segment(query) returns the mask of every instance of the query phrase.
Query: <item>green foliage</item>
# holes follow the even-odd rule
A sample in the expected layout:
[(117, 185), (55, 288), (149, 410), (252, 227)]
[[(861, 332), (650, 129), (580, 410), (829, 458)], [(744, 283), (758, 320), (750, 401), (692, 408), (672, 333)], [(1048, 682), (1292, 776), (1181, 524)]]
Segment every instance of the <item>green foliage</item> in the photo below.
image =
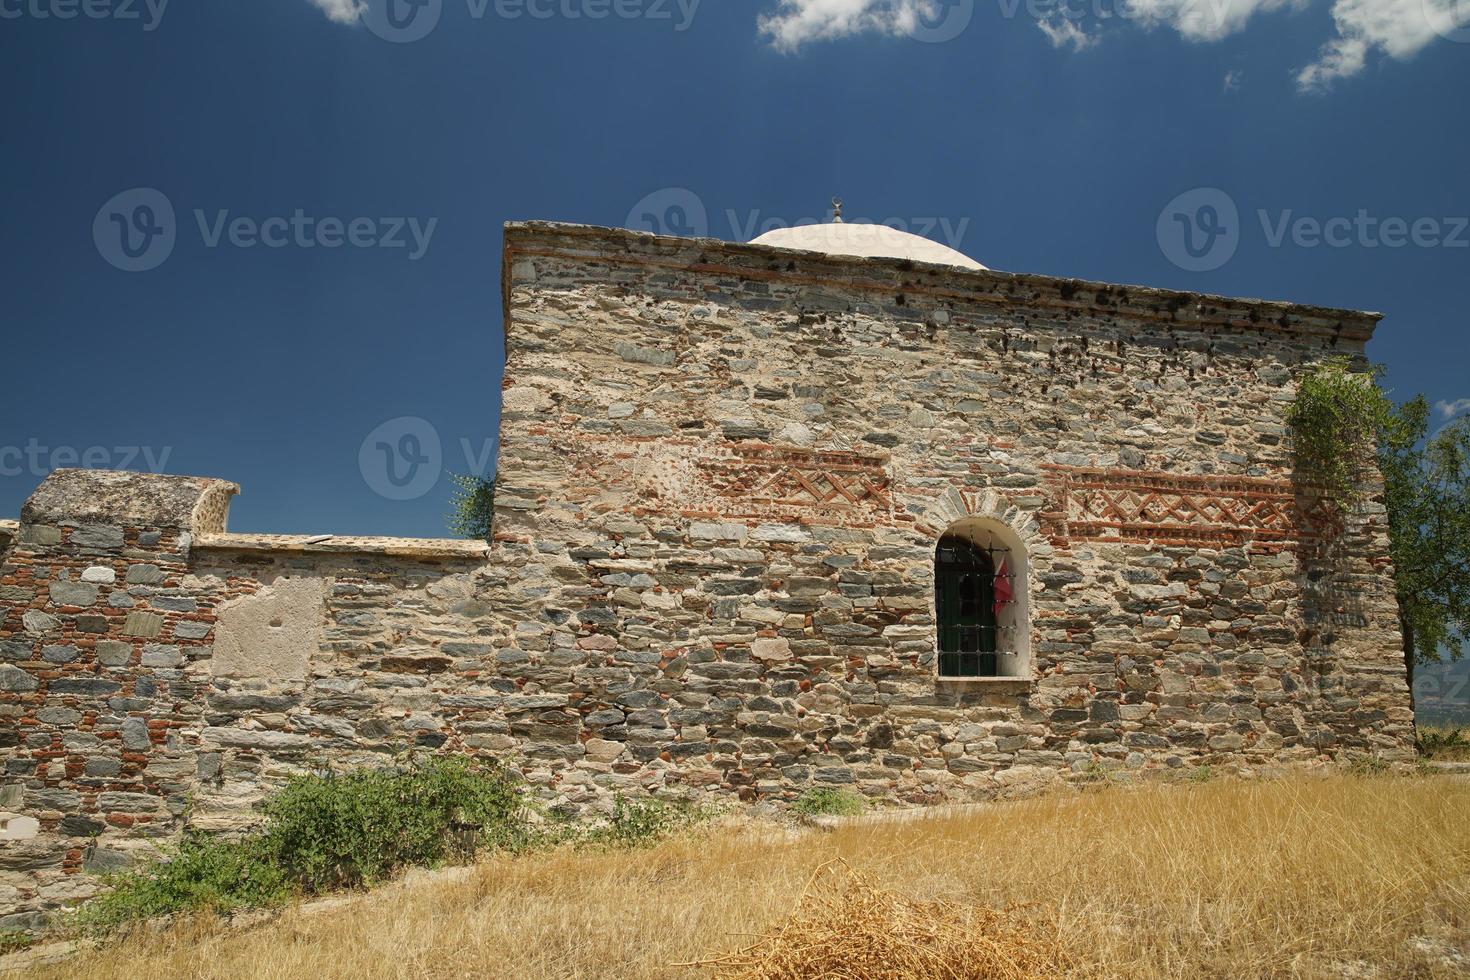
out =
[(299, 776), (261, 806), (268, 819), (265, 837), (271, 856), (292, 881), (309, 893), (372, 884), (407, 866), (436, 866), (449, 858), (469, 858), (478, 846), (515, 847), (525, 843), (522, 801), (509, 781), (496, 770), (478, 768), (463, 758), (439, 758), (410, 769), (360, 770), (342, 775)]
[(1210, 782), (1214, 776), (1213, 769), (1207, 764), (1203, 764), (1194, 768), (1188, 777), (1189, 782), (1201, 784)]
[(1411, 677), (1415, 662), (1459, 657), (1470, 620), (1470, 418), (1460, 418), (1429, 435), (1430, 409), (1422, 395), (1397, 407), (1375, 383), (1382, 370), (1354, 374), (1347, 360), (1336, 359), (1317, 366), (1302, 378), (1297, 397), (1288, 415), (1297, 465), (1304, 477), (1346, 508), (1361, 502), (1367, 464), (1376, 450), (1376, 464), (1383, 477), (1397, 598), (1404, 630), (1405, 654)]
[(1297, 395), (1288, 412), (1297, 469), (1305, 479), (1345, 507), (1360, 501), (1364, 471), (1370, 462), (1376, 437), (1392, 416), (1393, 407), (1376, 383), (1380, 368), (1370, 373), (1355, 372), (1346, 358), (1335, 358), (1319, 365), (1302, 377)]
[(108, 933), (131, 922), (178, 912), (230, 912), (278, 904), (295, 896), (370, 885), (410, 866), (435, 866), (451, 860), (468, 860), (483, 848), (518, 850), (534, 846), (642, 847), (709, 816), (708, 811), (684, 802), (616, 799), (612, 817), (606, 824), (589, 829), (573, 825), (533, 826), (529, 806), (504, 771), (460, 757), (439, 757), (401, 767), (295, 777), (260, 806), (267, 819), (258, 831), (237, 839), (190, 835), (155, 863), (107, 877), (113, 889), (83, 906), (76, 924), (95, 933)]
[(707, 818), (707, 812), (685, 801), (671, 802), (652, 798), (629, 800), (620, 795), (615, 798), (613, 813), (607, 823), (580, 836), (576, 842), (586, 845), (631, 848), (649, 846), (677, 831)]
[(510, 780), (498, 769), (483, 767), (462, 758), (442, 757), (403, 768), (356, 771), (345, 775), (300, 775), (261, 805), (267, 820), (261, 829), (240, 839), (189, 836), (159, 862), (109, 877), (113, 889), (82, 909), (79, 925), (103, 933), (131, 921), (181, 911), (230, 912), (278, 903), (294, 895), (372, 884), (407, 866), (439, 864), (452, 857), (467, 858), (481, 847), (518, 847), (530, 840), (523, 803)]
[(793, 801), (790, 808), (792, 812), (804, 816), (828, 815), (835, 816), (854, 816), (862, 813), (869, 807), (866, 799), (854, 793), (836, 788), (821, 787), (806, 790)]
[(1352, 759), (1349, 766), (1349, 770), (1353, 775), (1361, 777), (1374, 777), (1384, 775), (1390, 771), (1390, 765), (1383, 757), (1376, 755), (1359, 755)]
[(282, 871), (271, 863), (269, 849), (259, 835), (233, 840), (196, 835), (187, 837), (161, 860), (141, 868), (107, 877), (114, 889), (89, 902), (79, 913), (78, 924), (92, 931), (107, 932), (131, 921), (155, 917), (183, 910), (228, 913), (247, 908), (277, 904), (289, 898), (294, 891)]
[(450, 479), (453, 484), (450, 512), (446, 516), (446, 525), (453, 534), (469, 539), (490, 540), (492, 533), (495, 485), (494, 479), (481, 476), (456, 474), (450, 473)]
[(6, 929), (0, 931), (0, 956), (21, 951), (29, 947), (35, 943), (35, 937), (23, 931)]
[(1470, 418), (1459, 418), (1428, 436), (1430, 410), (1422, 395), (1396, 410), (1394, 422), (1381, 433), (1377, 460), (1384, 477), (1397, 595), (1410, 662), (1460, 658), (1464, 636), (1470, 631)]
[(1418, 730), (1419, 748), (1422, 755), (1429, 758), (1456, 758), (1470, 753), (1470, 740), (1465, 737), (1464, 729), (1458, 728), (1438, 728), (1422, 726)]

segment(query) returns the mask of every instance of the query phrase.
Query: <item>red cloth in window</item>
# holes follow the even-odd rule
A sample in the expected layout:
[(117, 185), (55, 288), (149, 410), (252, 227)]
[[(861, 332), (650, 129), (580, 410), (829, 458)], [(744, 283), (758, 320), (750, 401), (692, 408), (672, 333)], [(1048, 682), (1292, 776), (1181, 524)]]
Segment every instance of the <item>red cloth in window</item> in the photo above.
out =
[(1010, 578), (1008, 574), (1006, 560), (1002, 559), (996, 571), (993, 590), (994, 600), (993, 611), (998, 620), (1003, 605), (1010, 602), (1014, 596)]

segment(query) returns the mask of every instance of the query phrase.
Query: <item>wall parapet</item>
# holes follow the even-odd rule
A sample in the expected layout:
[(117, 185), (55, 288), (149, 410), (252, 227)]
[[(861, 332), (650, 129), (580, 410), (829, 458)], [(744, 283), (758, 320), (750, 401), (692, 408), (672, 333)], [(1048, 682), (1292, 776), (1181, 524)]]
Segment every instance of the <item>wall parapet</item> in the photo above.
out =
[(696, 274), (829, 287), (836, 283), (855, 290), (924, 296), (1034, 310), (1041, 308), (1076, 314), (1104, 314), (1182, 326), (1217, 326), (1366, 342), (1383, 316), (1379, 313), (1282, 301), (1232, 297), (1132, 284), (1125, 285), (1035, 274), (969, 269), (899, 258), (845, 256), (704, 238), (686, 238), (625, 229), (542, 221), (506, 223), (503, 276), (504, 292), (508, 304), (519, 260), (547, 256), (584, 264), (601, 263)]
[(224, 532), (230, 499), (240, 491), (238, 485), (218, 479), (134, 472), (84, 469), (59, 469), (50, 474), (22, 508), (22, 525), (75, 525), (126, 526), (181, 530), (194, 533)]
[(195, 551), (225, 551), (267, 554), (276, 553), (358, 555), (430, 559), (441, 558), (458, 560), (484, 558), (490, 553), (488, 543), (474, 540), (334, 535), (296, 535), (237, 533), (204, 534), (194, 541)]

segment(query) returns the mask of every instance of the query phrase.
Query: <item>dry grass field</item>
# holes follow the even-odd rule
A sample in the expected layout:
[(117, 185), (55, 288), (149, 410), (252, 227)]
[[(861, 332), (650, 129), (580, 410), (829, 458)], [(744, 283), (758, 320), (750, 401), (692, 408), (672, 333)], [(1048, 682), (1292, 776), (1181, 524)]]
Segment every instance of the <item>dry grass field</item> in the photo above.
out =
[[(222, 978), (264, 980), (390, 977), (710, 977), (712, 968), (679, 964), (735, 952), (789, 919), (816, 869), (839, 858), (870, 881), (850, 883), (849, 905), (808, 894), (798, 925), (782, 941), (821, 934), (814, 956), (844, 944), (906, 955), (903, 936), (932, 916), (946, 941), (1031, 944), (1032, 959), (983, 970), (955, 964), (954, 977), (1256, 978), (1261, 977), (1445, 977), (1470, 975), (1470, 785), (1455, 778), (1339, 776), (1106, 788), (899, 821), (870, 821), (823, 832), (728, 820), (649, 849), (600, 853), (567, 851), (490, 859), (458, 880), (410, 878), (324, 912), (289, 911), (250, 929), (199, 921), (130, 939), (32, 975), (83, 980)], [(725, 971), (736, 976), (918, 976), (862, 966), (842, 975), (832, 961), (807, 974), (760, 969), (747, 959)], [(883, 915), (909, 915), (901, 928)]]

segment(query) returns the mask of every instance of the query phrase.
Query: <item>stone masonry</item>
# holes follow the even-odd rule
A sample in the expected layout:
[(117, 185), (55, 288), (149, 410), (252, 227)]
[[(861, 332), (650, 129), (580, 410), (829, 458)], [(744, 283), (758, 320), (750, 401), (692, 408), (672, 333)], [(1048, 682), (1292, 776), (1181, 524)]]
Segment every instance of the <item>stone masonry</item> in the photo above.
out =
[[(550, 805), (603, 807), (618, 793), (783, 801), (812, 786), (844, 786), (893, 805), (972, 800), (1093, 770), (1271, 769), (1365, 754), (1407, 759), (1413, 732), (1380, 502), (1338, 516), (1293, 479), (1284, 416), (1303, 368), (1330, 356), (1361, 357), (1375, 314), (539, 223), (508, 226), (503, 269), (507, 345), (494, 542), (228, 534), (224, 526), (234, 485), (219, 480), (77, 470), (53, 473), (0, 536), (0, 929), (39, 927), (46, 910), (77, 902), (96, 888), (91, 872), (116, 868), (187, 826), (223, 830), (248, 824), (254, 802), (293, 771), (386, 763), (409, 748), (477, 753), (505, 761)], [(933, 586), (936, 539), (953, 527), (1008, 547), (1017, 584), (1000, 678), (938, 677)]]

